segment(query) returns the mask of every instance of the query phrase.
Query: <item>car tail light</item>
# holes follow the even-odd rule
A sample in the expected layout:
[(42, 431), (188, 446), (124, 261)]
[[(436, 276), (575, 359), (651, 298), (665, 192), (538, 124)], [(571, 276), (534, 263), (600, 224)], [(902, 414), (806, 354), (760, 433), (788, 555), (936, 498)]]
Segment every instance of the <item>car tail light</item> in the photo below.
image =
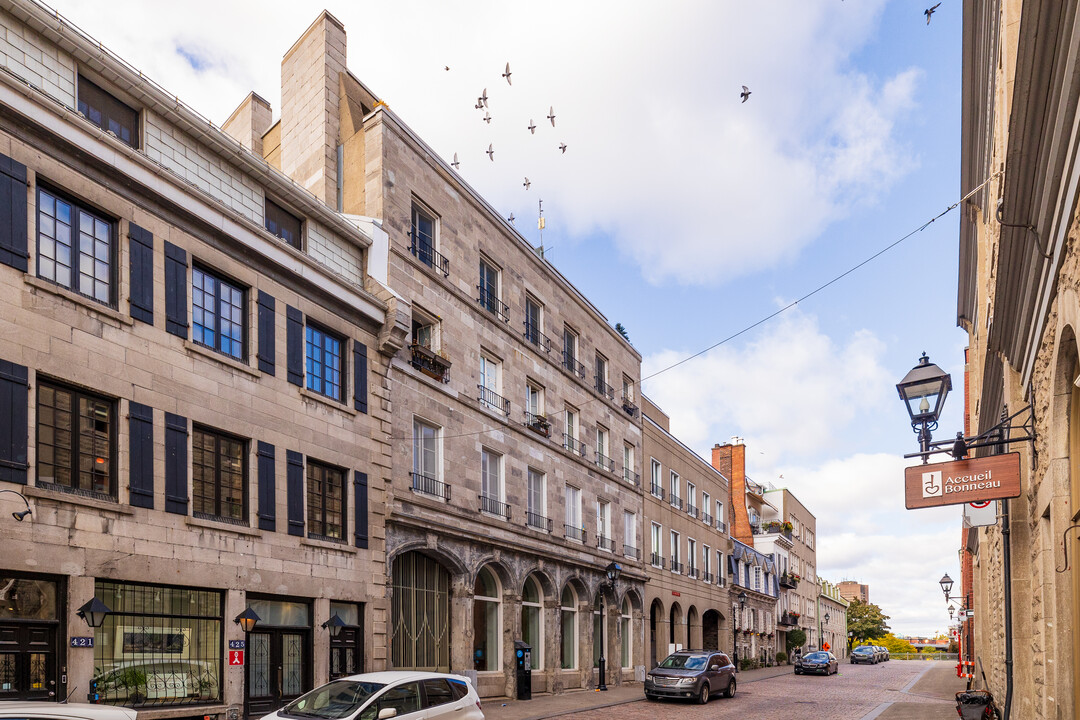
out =
[(482, 711), (482, 705), (480, 700), (478, 699), (476, 703), (478, 709)]

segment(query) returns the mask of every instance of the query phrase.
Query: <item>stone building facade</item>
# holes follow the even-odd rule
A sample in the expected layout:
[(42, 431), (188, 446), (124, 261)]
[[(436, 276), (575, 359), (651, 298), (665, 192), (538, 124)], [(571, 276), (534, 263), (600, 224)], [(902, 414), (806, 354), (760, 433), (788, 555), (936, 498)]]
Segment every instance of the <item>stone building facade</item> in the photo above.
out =
[(817, 601), (817, 615), (820, 619), (821, 641), (821, 649), (826, 649), (832, 652), (839, 660), (847, 659), (850, 650), (847, 633), (847, 618), (846, 613), (849, 602), (841, 596), (837, 587), (823, 578), (818, 578), (817, 583), (819, 594)]
[[(136, 706), (141, 717), (259, 715), (334, 675), (388, 666), (388, 607), (384, 528), (391, 488), (391, 360), (403, 343), (408, 325), (387, 303), (394, 296), (367, 272), (381, 238), (332, 210), (265, 161), (251, 146), (238, 143), (88, 36), (36, 3), (20, 0), (0, 8), (0, 349), (0, 489), (25, 496), (33, 514), (5, 523), (0, 568), (1, 698), (87, 700)], [(94, 598), (110, 610), (101, 626), (91, 629), (77, 611)], [(260, 617), (250, 633), (233, 621), (247, 609)], [(333, 638), (326, 624), (335, 614), (346, 626)], [(5, 492), (4, 509), (22, 501)]]
[(975, 615), (973, 651), (999, 704), (1008, 704), (1015, 718), (1076, 718), (1080, 675), (1080, 569), (1075, 559), (1080, 546), (1075, 526), (1080, 517), (1080, 356), (1076, 335), (1080, 316), (1080, 225), (1077, 214), (1080, 150), (1075, 133), (1080, 87), (1075, 68), (1080, 56), (1077, 4), (997, 0), (964, 6), (961, 190), (967, 196), (960, 224), (958, 322), (969, 336), (967, 399), (972, 434), (992, 430), (1005, 415), (1033, 421), (1035, 441), (1011, 444), (1007, 450), (1020, 453), (1021, 496), (999, 503), (999, 524), (970, 531), (964, 550), (972, 560), (971, 585), (961, 591), (972, 600)]
[(778, 511), (778, 516), (785, 528), (791, 527), (788, 578), (791, 585), (787, 599), (790, 611), (795, 617), (797, 626), (805, 631), (807, 638), (803, 653), (820, 649), (822, 628), (818, 611), (818, 598), (820, 590), (817, 577), (816, 552), (816, 517), (786, 488), (770, 488), (765, 489), (764, 496)]
[(728, 589), (732, 543), (726, 527), (731, 487), (724, 476), (670, 433), (669, 417), (647, 398), (642, 398), (644, 421), (643, 465), (645, 469), (644, 546), (648, 576), (645, 604), (649, 609), (646, 631), (647, 666), (652, 667), (677, 648), (722, 650), (730, 653), (734, 645), (731, 602)]
[[(386, 381), (394, 388), (389, 410), (393, 471), (386, 518), (390, 661), (393, 667), (444, 670), (470, 674), (483, 697), (515, 695), (515, 642), (532, 646), (532, 691), (549, 692), (596, 686), (601, 653), (607, 663), (609, 684), (632, 679), (644, 663), (641, 458), (642, 430), (636, 396), (640, 377), (640, 355), (566, 279), (379, 98), (348, 70), (345, 28), (331, 15), (323, 12), (282, 60), (282, 120), (271, 125), (254, 96), (236, 117), (237, 126), (259, 134), (264, 158), (310, 190), (322, 203), (370, 225), (385, 236), (389, 310), (406, 323), (402, 349), (392, 357)], [(605, 572), (615, 562), (622, 574), (612, 586)]]

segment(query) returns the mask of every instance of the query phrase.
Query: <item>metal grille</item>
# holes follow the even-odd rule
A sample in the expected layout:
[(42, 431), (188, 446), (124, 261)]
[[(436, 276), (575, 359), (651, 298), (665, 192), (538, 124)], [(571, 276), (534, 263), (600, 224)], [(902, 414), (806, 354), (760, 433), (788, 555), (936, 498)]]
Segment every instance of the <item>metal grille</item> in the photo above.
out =
[(653, 682), (656, 686), (665, 687), (672, 687), (676, 686), (680, 678), (674, 677), (653, 676)]
[(511, 506), (493, 497), (481, 494), (479, 495), (480, 505), (480, 511), (504, 517), (508, 520), (511, 518)]
[(223, 614), (223, 597), (218, 591), (99, 581), (95, 585), (95, 594), (112, 609), (101, 627), (95, 630), (95, 670), (91, 691), (98, 694), (101, 702), (138, 707), (151, 706), (201, 704), (221, 701)]
[(450, 486), (429, 476), (419, 473), (410, 473), (412, 480), (412, 491), (420, 493), (430, 495), (442, 498), (448, 502), (450, 499)]
[(478, 304), (483, 308), (494, 315), (499, 319), (505, 322), (509, 322), (509, 309), (508, 305), (499, 300), (496, 294), (487, 288), (481, 286), (477, 286), (479, 293), (477, 300)]
[(568, 524), (564, 524), (564, 537), (567, 538), (576, 540), (584, 543), (586, 540), (586, 532), (583, 528), (579, 528)]
[(415, 552), (408, 552), (394, 560), (392, 573), (391, 642), (393, 667), (400, 669), (413, 669), (448, 672), (450, 663), (449, 622), (449, 595), (450, 575), (437, 561)]
[(526, 512), (526, 523), (529, 527), (550, 533), (552, 530), (552, 520), (544, 516), (531, 512)]
[(479, 395), (478, 399), (481, 404), (488, 408), (497, 412), (501, 412), (509, 417), (510, 411), (510, 401), (504, 398), (492, 390), (482, 385), (478, 385)]

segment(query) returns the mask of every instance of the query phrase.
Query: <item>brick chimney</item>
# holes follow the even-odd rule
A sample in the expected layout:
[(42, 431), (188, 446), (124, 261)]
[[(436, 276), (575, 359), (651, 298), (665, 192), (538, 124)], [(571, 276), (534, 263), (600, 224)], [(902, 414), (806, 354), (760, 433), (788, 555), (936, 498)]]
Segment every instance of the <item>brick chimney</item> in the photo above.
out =
[(712, 450), (712, 466), (730, 480), (731, 500), (729, 504), (729, 533), (732, 537), (753, 548), (753, 536), (746, 507), (745, 490), (745, 446), (741, 442), (737, 444), (724, 443), (724, 445), (716, 444)]
[(332, 208), (337, 207), (337, 147), (339, 143), (340, 105), (339, 83), (341, 74), (346, 72), (346, 34), (343, 24), (324, 10), (284, 56), (281, 69), (281, 170)]

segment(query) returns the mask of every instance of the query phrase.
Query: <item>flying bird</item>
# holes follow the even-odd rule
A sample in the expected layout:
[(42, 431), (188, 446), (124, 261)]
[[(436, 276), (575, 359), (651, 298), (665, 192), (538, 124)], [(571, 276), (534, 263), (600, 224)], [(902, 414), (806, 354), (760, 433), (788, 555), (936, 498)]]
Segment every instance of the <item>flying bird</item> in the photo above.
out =
[(486, 152), (489, 156), (489, 158), (492, 162), (494, 159), (494, 152), (492, 144), (489, 144), (489, 148)]
[(490, 124), (492, 118), (491, 117), (489, 112), (485, 112), (485, 116), (483, 119), (486, 123)]
[(458, 160), (458, 156), (456, 152), (455, 152), (453, 157), (453, 161), (450, 165), (455, 168), (455, 171), (459, 166), (460, 164)]
[(513, 213), (511, 213), (509, 217), (506, 219), (512, 224), (513, 224), (515, 220), (515, 217)]
[(564, 143), (559, 143), (559, 148), (564, 155), (568, 146)]
[(938, 3), (928, 9), (924, 10), (924, 14), (926, 17), (926, 24), (929, 25), (933, 14), (941, 4), (939, 1)]
[(488, 98), (487, 93), (485, 87), (482, 94), (479, 99), (482, 103), (485, 108), (489, 107), (488, 106)]
[(449, 66), (445, 66), (445, 70), (448, 71), (450, 71), (450, 67)]
[(527, 177), (527, 175), (524, 180), (523, 186), (524, 186), (526, 190), (528, 190), (531, 184), (531, 183)]
[(549, 114), (547, 117), (550, 121), (553, 128), (555, 125), (555, 116), (554, 111), (552, 105), (549, 109)]
[(501, 75), (508, 81), (508, 85), (512, 85), (511, 78), (511, 74), (509, 62), (507, 62), (505, 72)]
[(478, 98), (477, 103), (474, 107), (476, 108), (474, 109), (483, 109), (483, 106), (484, 107), (482, 98)]
[(742, 85), (742, 93), (739, 94), (742, 99), (742, 103), (746, 102), (751, 94), (751, 92), (746, 85)]
[(528, 128), (531, 134), (535, 134), (535, 131), (536, 127), (532, 119), (530, 119), (530, 122)]

